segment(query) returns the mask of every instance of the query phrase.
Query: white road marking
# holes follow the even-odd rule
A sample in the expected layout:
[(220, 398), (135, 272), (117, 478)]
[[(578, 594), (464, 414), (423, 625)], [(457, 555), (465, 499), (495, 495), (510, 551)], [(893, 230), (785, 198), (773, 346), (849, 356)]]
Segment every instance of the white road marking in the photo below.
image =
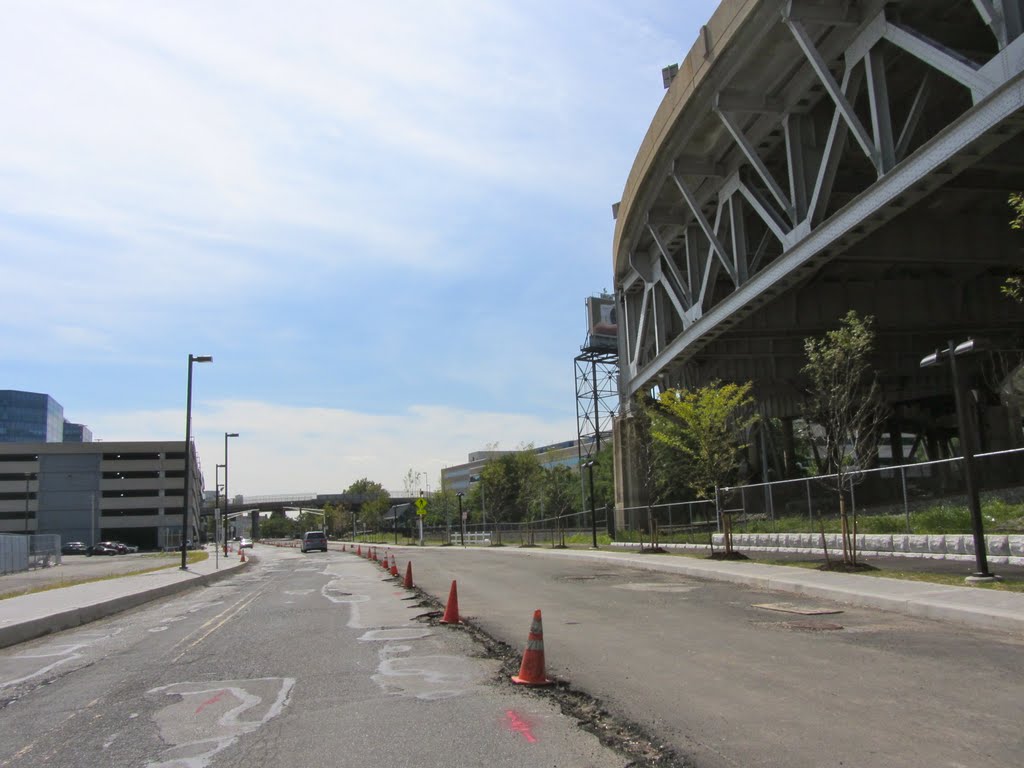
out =
[(209, 765), (214, 755), (235, 743), (241, 736), (253, 732), (281, 713), (288, 702), (295, 683), (295, 678), (261, 678), (252, 680), (178, 683), (153, 689), (147, 692), (148, 697), (175, 696), (178, 700), (155, 713), (153, 717), (162, 738), (169, 746), (158, 761), (148, 763), (146, 768), (204, 768)]

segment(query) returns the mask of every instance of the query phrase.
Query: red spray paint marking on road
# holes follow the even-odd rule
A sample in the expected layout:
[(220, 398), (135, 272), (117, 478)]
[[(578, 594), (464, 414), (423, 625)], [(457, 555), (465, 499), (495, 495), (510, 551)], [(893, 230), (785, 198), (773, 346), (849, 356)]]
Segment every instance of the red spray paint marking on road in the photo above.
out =
[(224, 697), (227, 692), (225, 691), (219, 691), (216, 695), (204, 702), (196, 709), (195, 713), (198, 714), (207, 706), (217, 702)]
[(530, 743), (535, 743), (539, 740), (533, 734), (529, 723), (525, 720), (516, 712), (512, 710), (506, 711), (507, 727), (511, 730), (519, 733)]

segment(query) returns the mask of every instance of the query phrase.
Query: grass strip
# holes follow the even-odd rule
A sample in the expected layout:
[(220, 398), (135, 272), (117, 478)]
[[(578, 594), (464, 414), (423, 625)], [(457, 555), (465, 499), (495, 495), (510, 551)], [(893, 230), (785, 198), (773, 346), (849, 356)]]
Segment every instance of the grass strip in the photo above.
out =
[[(175, 561), (167, 564), (121, 573), (95, 577), (86, 577), (42, 585), (5, 593), (0, 593), (0, 600), (88, 583), (112, 580), (129, 576), (140, 575), (178, 566), (179, 561), (175, 558)], [(187, 563), (191, 564), (208, 559), (208, 553), (203, 551), (192, 551), (187, 554)], [(158, 557), (162, 555), (152, 555)]]

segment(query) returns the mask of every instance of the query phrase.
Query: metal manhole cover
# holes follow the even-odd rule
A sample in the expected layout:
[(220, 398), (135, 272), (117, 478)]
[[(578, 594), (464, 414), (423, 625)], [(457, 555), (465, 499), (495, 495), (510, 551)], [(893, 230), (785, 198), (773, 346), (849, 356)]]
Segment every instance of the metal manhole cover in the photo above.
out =
[(764, 604), (753, 604), (752, 607), (768, 610), (803, 615), (823, 615), (838, 614), (844, 612), (840, 609), (817, 607), (810, 607), (800, 606), (790, 603), (766, 603)]

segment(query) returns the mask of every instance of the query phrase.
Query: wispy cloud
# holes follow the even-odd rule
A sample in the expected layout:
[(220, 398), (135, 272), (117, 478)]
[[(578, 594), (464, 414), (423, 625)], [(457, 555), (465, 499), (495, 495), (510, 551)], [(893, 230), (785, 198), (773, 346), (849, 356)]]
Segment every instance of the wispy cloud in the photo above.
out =
[[(364, 476), (400, 491), (407, 469), (424, 473), (434, 488), (444, 467), (466, 462), (469, 453), (497, 442), (501, 448), (513, 449), (529, 443), (540, 445), (562, 441), (576, 429), (573, 419), (550, 421), (513, 412), (479, 412), (441, 406), (408, 405), (395, 412), (375, 414), (329, 408), (284, 406), (254, 401), (196, 403), (193, 412), (193, 431), (210, 488), (213, 484), (213, 465), (223, 461), (223, 432), (210, 429), (209, 424), (230, 424), (241, 436), (229, 442), (231, 484), (237, 491), (255, 495), (294, 491), (337, 492)], [(174, 409), (161, 410), (92, 412), (78, 415), (100, 429), (105, 440), (183, 439), (184, 425), (182, 411)]]

